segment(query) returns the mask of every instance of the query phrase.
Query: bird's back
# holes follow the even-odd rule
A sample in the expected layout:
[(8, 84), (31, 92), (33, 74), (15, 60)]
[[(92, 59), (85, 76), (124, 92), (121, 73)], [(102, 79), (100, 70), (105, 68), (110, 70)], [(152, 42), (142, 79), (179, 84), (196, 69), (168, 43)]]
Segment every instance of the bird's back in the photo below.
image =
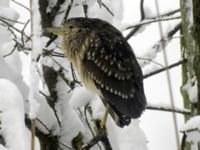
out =
[[(104, 103), (104, 104), (109, 103), (112, 109), (111, 115), (114, 119), (113, 113), (118, 116), (118, 125), (121, 126), (128, 125), (130, 122), (130, 118), (138, 118), (141, 114), (145, 108), (146, 104), (146, 99), (144, 94), (143, 83), (143, 77), (141, 69), (138, 63), (131, 47), (119, 31), (107, 22), (98, 19), (80, 18), (68, 19), (68, 23), (73, 25), (80, 29), (79, 33), (74, 39), (80, 47), (78, 51), (79, 55), (76, 59), (80, 59), (78, 63), (76, 63), (76, 67), (85, 85), (90, 89), (96, 92), (100, 96)], [(76, 41), (82, 41), (80, 44)], [(76, 38), (82, 38), (81, 40)]]

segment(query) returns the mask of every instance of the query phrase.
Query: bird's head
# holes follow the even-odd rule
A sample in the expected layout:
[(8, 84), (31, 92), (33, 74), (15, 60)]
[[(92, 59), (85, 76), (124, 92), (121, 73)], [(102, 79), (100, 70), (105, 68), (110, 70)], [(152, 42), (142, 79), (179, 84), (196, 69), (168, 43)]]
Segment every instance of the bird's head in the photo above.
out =
[(72, 18), (70, 19), (65, 22), (63, 27), (51, 28), (46, 28), (45, 32), (50, 33), (63, 37), (67, 34), (75, 33), (80, 32), (83, 30), (81, 29), (85, 30), (85, 29), (90, 27), (91, 25), (91, 21), (90, 19), (82, 18)]

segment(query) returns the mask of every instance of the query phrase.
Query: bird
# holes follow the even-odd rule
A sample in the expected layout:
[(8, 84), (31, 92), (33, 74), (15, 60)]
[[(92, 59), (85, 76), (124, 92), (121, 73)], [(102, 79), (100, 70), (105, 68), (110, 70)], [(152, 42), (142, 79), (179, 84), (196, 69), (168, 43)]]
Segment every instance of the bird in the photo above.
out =
[(131, 119), (139, 118), (145, 109), (146, 103), (146, 99), (144, 91), (143, 80), (143, 74), (135, 55), (131, 47), (122, 34), (119, 30), (112, 25), (106, 21), (96, 18), (91, 18), (77, 17), (75, 18), (71, 18), (65, 21), (63, 27), (51, 28), (46, 28), (47, 32), (57, 35), (62, 37), (62, 41), (61, 46), (63, 50), (64, 54), (72, 64), (79, 76), (85, 87), (93, 92), (99, 96), (106, 108), (105, 114), (102, 119), (102, 126), (105, 126), (108, 114), (110, 114), (113, 119), (119, 127), (127, 126), (131, 123)]

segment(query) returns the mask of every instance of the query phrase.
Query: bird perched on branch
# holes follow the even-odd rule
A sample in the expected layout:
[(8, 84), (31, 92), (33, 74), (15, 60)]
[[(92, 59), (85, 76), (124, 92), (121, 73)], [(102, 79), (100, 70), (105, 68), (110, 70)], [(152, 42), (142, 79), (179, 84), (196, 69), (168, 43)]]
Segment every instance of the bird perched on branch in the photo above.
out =
[(102, 120), (102, 125), (105, 126), (107, 115), (109, 113), (113, 119), (114, 119), (118, 126), (122, 127), (130, 124), (131, 118), (138, 118), (141, 114), (145, 108), (146, 104), (146, 99), (144, 94), (143, 83), (143, 77), (141, 69), (138, 63), (131, 47), (127, 42), (121, 33), (114, 27), (110, 24), (105, 21), (99, 19), (85, 18), (74, 18), (67, 20), (62, 28), (48, 28), (47, 31), (52, 33), (63, 37), (62, 44), (62, 48), (64, 51), (65, 56), (69, 59), (77, 71), (82, 81), (87, 88), (98, 94), (102, 101), (106, 107), (106, 112)]

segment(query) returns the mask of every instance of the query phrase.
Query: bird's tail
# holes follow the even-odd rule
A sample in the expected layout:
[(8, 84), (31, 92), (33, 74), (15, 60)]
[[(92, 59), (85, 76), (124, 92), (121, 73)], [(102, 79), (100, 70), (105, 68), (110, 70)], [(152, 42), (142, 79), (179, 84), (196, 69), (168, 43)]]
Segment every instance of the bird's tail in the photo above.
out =
[(119, 127), (123, 127), (129, 125), (131, 122), (131, 118), (127, 116), (124, 115), (117, 110), (114, 105), (110, 104), (109, 104), (111, 108), (109, 111), (110, 116), (112, 117), (115, 122)]
[[(109, 103), (110, 109), (109, 108), (109, 113), (112, 118), (119, 127), (123, 127), (129, 125), (131, 122), (131, 118), (127, 116), (124, 115), (117, 110), (114, 105), (113, 105)], [(106, 101), (103, 100), (102, 101), (104, 105), (105, 106), (109, 104), (104, 102)]]

